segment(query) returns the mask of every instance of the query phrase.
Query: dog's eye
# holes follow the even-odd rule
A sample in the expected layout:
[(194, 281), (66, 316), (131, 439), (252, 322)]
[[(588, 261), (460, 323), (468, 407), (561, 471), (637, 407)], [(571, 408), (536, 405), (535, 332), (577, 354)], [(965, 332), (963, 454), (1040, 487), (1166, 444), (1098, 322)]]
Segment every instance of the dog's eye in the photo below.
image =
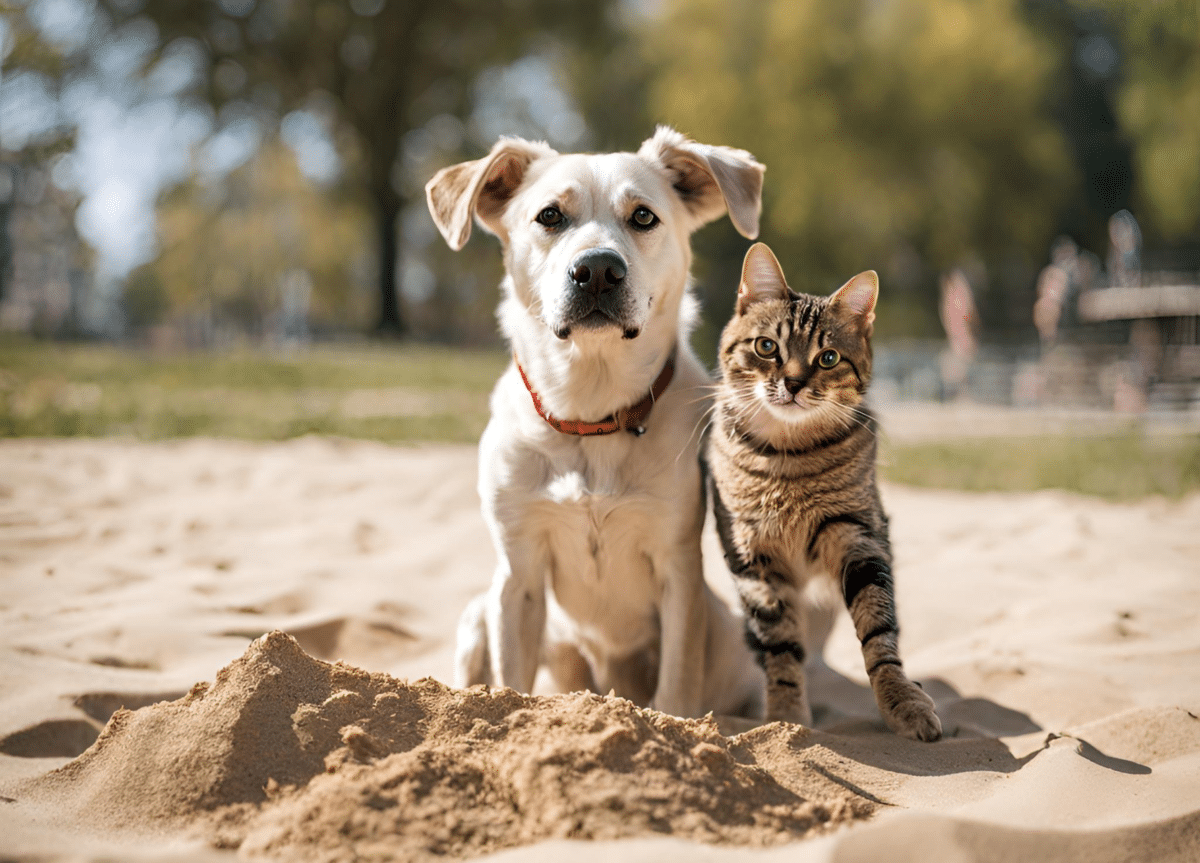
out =
[(764, 337), (760, 337), (755, 340), (754, 345), (755, 352), (761, 357), (765, 359), (773, 358), (778, 352), (778, 345), (774, 340)]
[(557, 228), (563, 225), (565, 218), (561, 211), (556, 207), (547, 207), (540, 211), (537, 217), (537, 222), (548, 228)]
[(840, 354), (835, 350), (829, 349), (824, 351), (819, 355), (818, 360), (819, 366), (825, 369), (830, 369), (837, 365), (840, 360)]
[(659, 222), (659, 218), (650, 210), (643, 206), (639, 206), (634, 211), (631, 217), (631, 224), (636, 228), (640, 230), (648, 230), (654, 227)]

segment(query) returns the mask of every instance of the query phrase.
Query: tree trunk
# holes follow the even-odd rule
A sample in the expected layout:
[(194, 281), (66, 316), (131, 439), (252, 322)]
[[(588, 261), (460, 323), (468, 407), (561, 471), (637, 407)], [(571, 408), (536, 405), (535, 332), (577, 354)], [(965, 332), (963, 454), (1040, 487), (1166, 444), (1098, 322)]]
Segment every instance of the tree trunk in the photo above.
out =
[(376, 334), (389, 337), (397, 337), (403, 334), (405, 329), (399, 306), (399, 281), (397, 269), (398, 246), (397, 241), (397, 221), (400, 210), (400, 200), (391, 187), (374, 191), (376, 205), (379, 236), (379, 280), (380, 298), (379, 315), (376, 326)]

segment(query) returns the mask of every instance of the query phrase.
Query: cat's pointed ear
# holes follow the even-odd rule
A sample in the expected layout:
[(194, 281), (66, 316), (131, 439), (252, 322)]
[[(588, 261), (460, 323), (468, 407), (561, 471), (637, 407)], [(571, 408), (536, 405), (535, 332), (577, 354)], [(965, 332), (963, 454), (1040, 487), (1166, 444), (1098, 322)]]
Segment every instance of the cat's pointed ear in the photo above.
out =
[(879, 281), (876, 271), (870, 270), (853, 277), (833, 294), (830, 299), (830, 305), (844, 310), (847, 315), (858, 321), (860, 329), (867, 335), (871, 334), (875, 317), (875, 310), (879, 289)]
[(745, 257), (737, 297), (736, 312), (739, 316), (756, 303), (773, 299), (788, 300), (791, 294), (778, 261), (768, 246), (762, 243), (755, 243), (748, 251)]

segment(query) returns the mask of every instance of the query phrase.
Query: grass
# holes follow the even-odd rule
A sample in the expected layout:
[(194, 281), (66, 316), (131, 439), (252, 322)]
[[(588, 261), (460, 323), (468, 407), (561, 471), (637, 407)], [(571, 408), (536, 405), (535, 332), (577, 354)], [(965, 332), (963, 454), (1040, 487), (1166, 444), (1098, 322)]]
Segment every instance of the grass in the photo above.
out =
[(887, 480), (910, 485), (976, 491), (1030, 491), (1055, 488), (1117, 500), (1131, 500), (1153, 495), (1177, 498), (1200, 490), (1200, 434), (1142, 434), (1128, 433), (1098, 436), (1043, 435), (1027, 437), (987, 438), (883, 445), (880, 470)]
[[(509, 359), (505, 353), (413, 345), (319, 348), (297, 353), (157, 354), (108, 346), (59, 344), (0, 336), (0, 436), (123, 436), (156, 441), (200, 435), (258, 440), (281, 440), (308, 434), (333, 435), (400, 443), (422, 441), (476, 443), (488, 419), (487, 395)], [(1153, 435), (1125, 432), (1100, 436), (999, 437), (914, 443), (884, 442), (880, 469), (886, 480), (913, 485), (974, 491), (1028, 491), (1053, 487), (1113, 499), (1134, 499), (1151, 495), (1174, 497), (1200, 491), (1200, 434)]]
[(144, 440), (161, 440), (201, 435), (259, 440), (282, 440), (306, 434), (336, 435), (394, 442), (425, 441), (476, 442), (488, 419), (487, 395), (507, 362), (507, 354), (413, 345), (315, 349), (298, 353), (240, 352), (225, 354), (159, 354), (107, 346), (50, 343), (8, 337), (0, 338), (0, 436), (130, 436)]

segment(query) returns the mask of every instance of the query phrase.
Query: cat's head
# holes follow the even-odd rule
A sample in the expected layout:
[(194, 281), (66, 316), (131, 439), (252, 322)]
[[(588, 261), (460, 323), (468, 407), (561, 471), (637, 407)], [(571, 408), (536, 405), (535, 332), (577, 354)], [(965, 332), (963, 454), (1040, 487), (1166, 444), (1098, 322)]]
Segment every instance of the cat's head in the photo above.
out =
[(827, 298), (795, 293), (789, 288), (776, 257), (764, 243), (752, 245), (745, 258), (734, 314), (721, 335), (720, 362), (726, 392), (734, 397), (745, 416), (787, 425), (804, 425), (813, 420), (853, 420), (853, 409), (862, 402), (871, 375), (872, 353), (870, 340), (879, 281), (874, 270), (858, 274)]

